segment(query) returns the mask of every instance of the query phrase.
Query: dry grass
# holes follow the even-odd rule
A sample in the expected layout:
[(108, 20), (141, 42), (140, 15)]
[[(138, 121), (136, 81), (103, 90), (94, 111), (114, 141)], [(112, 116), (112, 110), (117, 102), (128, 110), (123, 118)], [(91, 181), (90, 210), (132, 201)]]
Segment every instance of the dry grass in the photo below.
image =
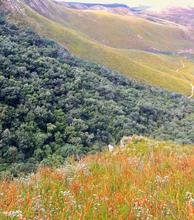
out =
[(14, 219), (12, 216), (16, 216), (15, 219), (55, 219), (55, 220), (64, 219), (139, 219), (172, 219), (189, 220), (193, 219), (194, 203), (193, 196), (194, 190), (193, 185), (194, 175), (193, 171), (194, 165), (194, 152), (192, 146), (178, 146), (172, 143), (153, 141), (145, 138), (141, 139), (135, 138), (128, 146), (125, 150), (116, 149), (111, 153), (107, 151), (96, 155), (88, 156), (79, 162), (69, 159), (67, 163), (61, 168), (56, 170), (49, 168), (41, 168), (37, 173), (27, 177), (9, 181), (4, 179), (0, 183), (0, 219)]

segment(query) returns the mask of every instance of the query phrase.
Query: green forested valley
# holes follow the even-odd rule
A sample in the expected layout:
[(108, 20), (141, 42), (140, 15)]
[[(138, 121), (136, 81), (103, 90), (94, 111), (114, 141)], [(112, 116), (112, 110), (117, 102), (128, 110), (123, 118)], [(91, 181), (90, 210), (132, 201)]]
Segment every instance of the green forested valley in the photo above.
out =
[(171, 140), (182, 143), (194, 143), (194, 101), (176, 93), (171, 93), (159, 88), (148, 86), (129, 79), (103, 66), (84, 61), (73, 56), (65, 49), (53, 41), (38, 36), (33, 30), (11, 24), (6, 21), (6, 17), (1, 13), (0, 18), (0, 150), (0, 170), (10, 170), (15, 176), (19, 172), (26, 172), (33, 171), (39, 163), (49, 165), (63, 163), (66, 157), (73, 155), (83, 155), (87, 153), (99, 151), (109, 143), (116, 144), (125, 135), (139, 135), (150, 136), (158, 139)]

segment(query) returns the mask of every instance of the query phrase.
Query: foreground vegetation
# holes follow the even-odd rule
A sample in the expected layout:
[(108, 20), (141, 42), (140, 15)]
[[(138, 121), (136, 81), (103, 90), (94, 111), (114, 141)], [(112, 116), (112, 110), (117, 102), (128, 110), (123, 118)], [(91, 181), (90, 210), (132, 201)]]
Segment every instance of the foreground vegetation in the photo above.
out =
[(146, 86), (126, 78), (104, 67), (80, 60), (74, 57), (67, 51), (52, 41), (40, 37), (30, 29), (20, 28), (7, 22), (1, 14), (0, 19), (0, 132), (0, 171), (10, 169), (13, 174), (25, 171), (33, 171), (39, 163), (49, 164), (63, 163), (66, 157), (73, 154), (78, 155), (99, 151), (109, 143), (116, 144), (123, 136), (136, 134), (143, 135), (150, 135), (157, 138), (174, 140), (183, 143), (194, 143), (194, 101), (178, 94), (172, 94), (164, 90)]
[(76, 163), (71, 157), (60, 169), (53, 169), (44, 167), (40, 168), (38, 172), (27, 177), (11, 180), (0, 180), (0, 219), (53, 219), (112, 219), (170, 219), (192, 220), (194, 212), (194, 200), (193, 196), (194, 190), (193, 184), (194, 178), (193, 166), (194, 162), (194, 151), (192, 146), (181, 146), (166, 142), (159, 142), (144, 138), (134, 137), (125, 149), (116, 149), (112, 152), (107, 151), (96, 155), (89, 156)]

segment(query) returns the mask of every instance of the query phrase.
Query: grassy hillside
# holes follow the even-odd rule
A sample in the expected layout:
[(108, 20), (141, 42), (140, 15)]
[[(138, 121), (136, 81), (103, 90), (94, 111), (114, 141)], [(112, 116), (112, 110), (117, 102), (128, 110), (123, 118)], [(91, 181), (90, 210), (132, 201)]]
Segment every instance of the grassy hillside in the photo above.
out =
[[(101, 150), (101, 147), (111, 143), (116, 143), (125, 135), (146, 135), (162, 139), (172, 140), (183, 143), (194, 143), (194, 120), (190, 120), (194, 113), (194, 101), (178, 94), (172, 94), (164, 90), (141, 84), (136, 81), (127, 79), (119, 74), (99, 65), (81, 60), (73, 56), (61, 46), (50, 40), (41, 37), (27, 27), (18, 27), (9, 23), (0, 13), (0, 63), (0, 141), (1, 146), (0, 157), (0, 171), (10, 169), (16, 176), (20, 171), (27, 172), (34, 170), (39, 162), (50, 163), (61, 163), (70, 155), (80, 155)], [(138, 50), (133, 52), (138, 59)]]
[(90, 60), (100, 64), (103, 64), (115, 70), (119, 71), (127, 76), (144, 82), (188, 95), (192, 92), (190, 84), (194, 82), (194, 75), (192, 70), (194, 66), (192, 62), (185, 60), (185, 68), (180, 72), (175, 71), (182, 67), (182, 60), (185, 58), (151, 53), (142, 50), (155, 49), (165, 51), (176, 51), (183, 50), (187, 48), (193, 48), (193, 44), (191, 38), (178, 26), (167, 22), (163, 24), (149, 21), (135, 16), (121, 16), (103, 12), (87, 11), (80, 11), (65, 8), (50, 1), (49, 0), (47, 6), (41, 4), (39, 7), (32, 5), (38, 12), (25, 5), (26, 11), (25, 21), (29, 22), (39, 33), (50, 38), (55, 40), (66, 47), (72, 52), (82, 58)]
[(190, 36), (179, 26), (175, 24), (168, 22), (165, 23), (153, 22), (137, 16), (133, 15), (126, 16), (118, 15), (102, 11), (78, 10), (66, 8), (62, 5), (64, 4), (59, 5), (49, 0), (45, 0), (47, 4), (43, 4), (42, 0), (36, 1), (33, 0), (28, 4), (40, 14), (58, 23), (82, 33), (86, 35), (93, 40), (98, 42), (104, 45), (110, 46), (114, 48), (135, 49), (143, 49), (154, 48), (159, 50), (168, 51), (177, 51), (186, 47), (194, 48), (192, 40), (192, 36)]
[(96, 155), (86, 157), (79, 162), (69, 159), (60, 169), (54, 169), (43, 167), (36, 173), (23, 178), (16, 179), (12, 181), (4, 180), (0, 180), (0, 218), (3, 219), (21, 219), (122, 219), (156, 219), (160, 220), (167, 219), (177, 219), (192, 220), (194, 212), (193, 198), (193, 172), (192, 168), (194, 161), (194, 152), (192, 146), (181, 146), (166, 142), (159, 142), (143, 138), (134, 137), (132, 141), (125, 150), (116, 149), (111, 153), (107, 151)]

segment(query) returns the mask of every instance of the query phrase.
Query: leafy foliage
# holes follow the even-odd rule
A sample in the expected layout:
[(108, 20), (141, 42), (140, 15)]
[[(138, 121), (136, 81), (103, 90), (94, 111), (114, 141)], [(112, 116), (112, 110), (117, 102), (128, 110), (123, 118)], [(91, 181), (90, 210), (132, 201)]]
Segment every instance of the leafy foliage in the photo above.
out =
[[(128, 79), (104, 67), (81, 60), (72, 56), (63, 48), (52, 41), (39, 36), (30, 29), (25, 29), (6, 22), (4, 18), (0, 15), (0, 157), (1, 169), (11, 164), (13, 169), (22, 170), (34, 169), (36, 164), (41, 162), (46, 164), (58, 161), (62, 161), (69, 155), (79, 155), (97, 151), (107, 144), (118, 142), (122, 136), (135, 134), (148, 135), (190, 143), (194, 142), (193, 131), (194, 121), (188, 118), (194, 111), (194, 102), (178, 94), (171, 94), (163, 90), (143, 85)], [(184, 129), (179, 132), (179, 123), (184, 123)]]

